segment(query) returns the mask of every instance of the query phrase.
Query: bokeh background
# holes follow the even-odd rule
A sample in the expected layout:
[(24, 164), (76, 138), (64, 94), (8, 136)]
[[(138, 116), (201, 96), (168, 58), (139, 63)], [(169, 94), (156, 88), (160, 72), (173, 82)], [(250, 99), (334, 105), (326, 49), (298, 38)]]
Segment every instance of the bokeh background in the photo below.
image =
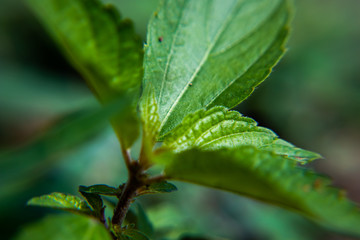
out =
[[(117, 185), (126, 179), (126, 173), (115, 136), (106, 122), (93, 116), (91, 111), (98, 105), (80, 77), (67, 62), (44, 30), (42, 26), (22, 1), (0, 0), (0, 153), (0, 239), (10, 239), (27, 224), (42, 218), (46, 214), (59, 212), (46, 209), (26, 207), (26, 201), (31, 197), (56, 191), (76, 193), (78, 185), (104, 184)], [(349, 197), (356, 202), (360, 202), (360, 27), (360, 0), (297, 0), (293, 30), (287, 54), (266, 81), (257, 89), (253, 95), (238, 107), (239, 111), (257, 120), (260, 125), (273, 129), (281, 137), (300, 147), (321, 153), (326, 158), (311, 164), (320, 172), (331, 176), (336, 186), (346, 189)], [(157, 231), (158, 237), (165, 236), (169, 239), (178, 239), (185, 236), (215, 236), (219, 239), (273, 240), (320, 239), (352, 239), (334, 233), (330, 233), (297, 215), (230, 194), (193, 185), (176, 183), (178, 192), (160, 196), (143, 197), (140, 201)], [(102, 0), (107, 3), (112, 3), (119, 8), (123, 16), (134, 20), (136, 30), (144, 40), (148, 18), (156, 7), (157, 0)], [(72, 134), (66, 134), (63, 128), (73, 128)], [(78, 128), (78, 122), (82, 122), (82, 128)], [(7, 154), (11, 149), (12, 155)]]

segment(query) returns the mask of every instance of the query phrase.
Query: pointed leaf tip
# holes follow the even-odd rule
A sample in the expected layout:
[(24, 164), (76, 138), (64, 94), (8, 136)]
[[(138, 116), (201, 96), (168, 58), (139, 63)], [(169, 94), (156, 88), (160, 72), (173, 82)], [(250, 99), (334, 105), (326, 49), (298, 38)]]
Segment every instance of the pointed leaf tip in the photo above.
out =
[(248, 97), (253, 91), (270, 73), (272, 68), (284, 53), (284, 48), (288, 35), (288, 24), (291, 18), (291, 14), (289, 10), (289, 0), (266, 0), (252, 1), (230, 0), (225, 1), (221, 0), (208, 1), (205, 8), (202, 1), (190, 1), (174, 0), (172, 1), (161, 1), (158, 12), (151, 17), (147, 39), (148, 46), (145, 50), (144, 75), (143, 86), (152, 84), (155, 90), (156, 99), (159, 105), (159, 113), (161, 125), (160, 135), (163, 136), (180, 123), (187, 114), (202, 108), (208, 108), (218, 105), (232, 108)]
[(215, 107), (208, 110), (202, 109), (194, 113), (187, 115), (179, 125), (165, 136), (163, 140), (164, 141), (163, 148), (169, 148), (176, 152), (181, 152), (189, 149), (196, 148), (207, 150), (217, 150), (225, 148), (235, 149), (241, 146), (254, 146), (260, 149), (267, 150), (301, 163), (306, 163), (313, 160), (321, 158), (319, 154), (298, 148), (291, 144), (281, 139), (271, 130), (257, 125), (256, 121), (250, 118), (246, 117), (235, 111), (231, 111), (224, 107)]

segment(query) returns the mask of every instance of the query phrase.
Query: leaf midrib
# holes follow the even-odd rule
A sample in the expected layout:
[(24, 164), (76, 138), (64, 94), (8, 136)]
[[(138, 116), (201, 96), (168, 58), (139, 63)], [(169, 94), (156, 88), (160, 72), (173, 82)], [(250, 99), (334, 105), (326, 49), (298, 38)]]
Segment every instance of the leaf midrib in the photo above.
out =
[[(203, 138), (203, 136), (210, 132), (210, 134), (212, 130), (222, 124), (222, 123), (227, 121), (231, 122), (231, 124), (239, 123), (243, 122), (235, 119), (229, 120), (231, 119), (223, 119), (223, 120), (219, 122), (215, 125), (212, 126), (204, 131), (195, 141), (195, 145), (198, 145), (199, 143), (199, 139)], [(250, 132), (259, 132), (257, 131), (248, 131), (251, 130), (251, 127), (258, 127), (257, 126), (252, 126), (254, 125), (248, 127), (250, 128), (246, 131), (242, 132), (241, 133)], [(227, 136), (222, 136), (222, 137), (226, 137)], [(239, 133), (237, 133), (237, 134), (241, 134)], [(228, 136), (230, 135), (226, 135)]]
[[(267, 133), (256, 131), (246, 131), (238, 133), (230, 134), (216, 138), (210, 141), (203, 144), (199, 145), (199, 147), (203, 147), (208, 145), (216, 141), (221, 140), (227, 138), (231, 138), (235, 136), (240, 136), (246, 133), (264, 133), (262, 134), (267, 135)], [(276, 138), (275, 136), (274, 138)]]
[(178, 20), (177, 24), (176, 25), (176, 30), (175, 35), (172, 41), (170, 48), (170, 52), (168, 56), (166, 64), (162, 81), (159, 95), (158, 100), (159, 103), (161, 103), (161, 98), (163, 91), (165, 83), (166, 77), (167, 77), (169, 68), (170, 62), (173, 56), (174, 48), (175, 43), (178, 37), (179, 29), (179, 27), (184, 15), (184, 9), (185, 9), (188, 2), (189, 1), (184, 1), (183, 7), (181, 9), (181, 16)]
[(162, 128), (166, 122), (174, 108), (177, 104), (188, 88), (190, 84), (202, 67), (206, 61), (210, 53), (215, 46), (220, 37), (224, 32), (227, 27), (229, 26), (228, 24), (233, 17), (234, 13), (237, 8), (235, 6), (243, 2), (236, 1), (234, 5), (231, 9), (231, 13), (229, 14), (228, 15), (226, 19), (222, 25), (219, 29), (215, 37), (213, 42), (209, 46), (204, 55), (199, 65), (195, 70), (193, 74), (190, 78), (187, 83), (183, 89), (172, 104), (170, 108), (165, 116), (162, 121), (160, 127), (161, 130)]

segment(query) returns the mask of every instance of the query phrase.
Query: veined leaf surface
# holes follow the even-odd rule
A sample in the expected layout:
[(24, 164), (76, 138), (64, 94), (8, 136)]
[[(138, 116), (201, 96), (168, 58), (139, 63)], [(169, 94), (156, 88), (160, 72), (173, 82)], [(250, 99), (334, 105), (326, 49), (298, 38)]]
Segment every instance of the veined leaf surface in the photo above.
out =
[(145, 138), (148, 138), (148, 140), (152, 144), (154, 144), (159, 133), (159, 127), (160, 127), (158, 103), (157, 103), (155, 95), (154, 90), (151, 86), (146, 86), (146, 87), (142, 95), (140, 103), (140, 107), (142, 122), (143, 122), (144, 134), (146, 134)]
[(330, 180), (320, 176), (309, 170), (297, 167), (295, 161), (290, 161), (282, 156), (276, 155), (266, 150), (262, 150), (249, 146), (243, 146), (235, 150), (207, 151), (196, 149), (182, 152), (178, 154), (168, 152), (158, 156), (154, 161), (165, 165), (165, 175), (172, 179), (189, 182), (224, 190), (243, 195), (280, 206), (300, 213), (325, 226), (332, 230), (360, 236), (360, 231), (358, 227), (360, 224), (360, 213), (358, 208), (345, 197), (343, 192), (329, 186)]
[(287, 0), (263, 0), (253, 1), (231, 0), (213, 0), (201, 1), (176, 0), (172, 1), (161, 1), (159, 8), (150, 21), (147, 40), (148, 44), (145, 48), (144, 85), (151, 84), (155, 90), (156, 99), (159, 105), (159, 112), (161, 124), (160, 136), (165, 134), (176, 126), (187, 114), (202, 108), (218, 105), (233, 107), (249, 96), (256, 86), (264, 80), (283, 53), (288, 33), (289, 11), (289, 4)]
[[(131, 22), (127, 20), (121, 20), (120, 16), (116, 9), (110, 5), (104, 5), (97, 0), (28, 0), (29, 4), (35, 11), (64, 52), (72, 64), (83, 76), (94, 93), (102, 103), (107, 103), (123, 95), (129, 95), (133, 101), (127, 113), (112, 118), (112, 124), (119, 137), (128, 148), (137, 137), (138, 133), (138, 127), (136, 115), (136, 103), (139, 97), (142, 74), (142, 44), (140, 39), (135, 33)], [(126, 128), (121, 126), (126, 124)]]
[(157, 138), (159, 134), (160, 127), (160, 123), (158, 111), (158, 105), (155, 96), (153, 86), (149, 85), (144, 88), (140, 102), (140, 108), (142, 124), (143, 129), (142, 144), (141, 157), (140, 155), (139, 161), (144, 165), (148, 165), (148, 160), (151, 156), (153, 152), (153, 148), (156, 142)]
[(67, 214), (61, 215), (49, 216), (38, 222), (32, 224), (24, 228), (16, 238), (15, 236), (15, 240), (27, 240), (31, 239), (42, 240), (77, 240), (81, 239), (92, 240), (113, 240), (109, 233), (106, 229), (103, 224), (93, 218), (88, 217), (79, 215)]
[(250, 145), (254, 146), (260, 149), (266, 149), (275, 153), (300, 162), (308, 162), (322, 157), (318, 154), (298, 148), (287, 142), (278, 138), (274, 132), (266, 128), (257, 126), (257, 124), (253, 119), (246, 117), (235, 111), (230, 111), (223, 107), (215, 107), (207, 111), (203, 109), (184, 117), (183, 121), (164, 138), (164, 147), (173, 149), (176, 153), (193, 148), (197, 148), (209, 150), (215, 150), (225, 148), (237, 148), (241, 146)]

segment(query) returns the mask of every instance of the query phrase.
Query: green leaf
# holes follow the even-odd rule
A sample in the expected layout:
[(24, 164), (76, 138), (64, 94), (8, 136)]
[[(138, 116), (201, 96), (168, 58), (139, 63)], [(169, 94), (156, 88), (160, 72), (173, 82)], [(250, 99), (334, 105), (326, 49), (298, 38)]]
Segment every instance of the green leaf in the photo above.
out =
[(159, 112), (161, 124), (161, 135), (165, 134), (175, 127), (187, 114), (202, 108), (220, 105), (231, 108), (237, 105), (251, 94), (256, 86), (260, 84), (269, 74), (272, 68), (283, 54), (288, 32), (288, 24), (290, 17), (288, 0), (276, 0), (272, 1), (264, 0), (253, 1), (231, 0), (225, 1), (221, 0), (205, 1), (173, 0), (175, 1), (161, 1), (159, 9), (150, 21), (145, 49), (144, 80), (144, 86), (152, 84), (159, 107)]
[(160, 124), (158, 110), (158, 106), (155, 95), (154, 90), (151, 86), (147, 86), (143, 93), (141, 98), (140, 105), (141, 117), (143, 124), (144, 133), (149, 140), (152, 145), (156, 142), (156, 138), (158, 137)]
[(119, 236), (119, 240), (151, 240), (145, 234), (137, 230), (133, 229), (127, 229), (123, 231), (122, 231), (120, 235)]
[(97, 216), (100, 216), (101, 212), (103, 208), (103, 202), (101, 196), (97, 194), (82, 192), (80, 190), (81, 195), (86, 199), (86, 201), (91, 208), (96, 212)]
[(36, 206), (47, 207), (64, 210), (72, 212), (88, 213), (92, 212), (88, 206), (85, 201), (84, 201), (80, 198), (76, 196), (66, 194), (62, 193), (55, 192), (50, 194), (32, 198), (26, 203), (29, 205)]
[(28, 240), (32, 239), (41, 240), (77, 240), (81, 239), (92, 240), (113, 240), (109, 233), (104, 226), (100, 222), (93, 218), (88, 217), (79, 215), (56, 215), (54, 216), (49, 216), (38, 222), (32, 224), (24, 228), (15, 238), (15, 240)]
[(144, 189), (141, 189), (139, 195), (148, 194), (165, 193), (169, 193), (177, 190), (177, 187), (174, 185), (166, 181), (162, 181), (160, 182), (156, 182), (152, 183), (149, 185), (144, 187)]
[(158, 110), (158, 105), (155, 97), (154, 90), (149, 84), (145, 89), (142, 95), (140, 102), (140, 108), (142, 124), (143, 128), (142, 149), (140, 159), (139, 161), (148, 162), (148, 159), (151, 158), (153, 148), (159, 133), (160, 128), (160, 124)]
[(96, 194), (112, 196), (116, 196), (120, 194), (121, 193), (121, 189), (117, 189), (117, 188), (102, 184), (96, 184), (98, 185), (86, 186), (79, 186), (79, 191), (82, 192)]
[(136, 114), (136, 102), (139, 96), (142, 73), (142, 44), (140, 38), (135, 34), (132, 24), (129, 20), (122, 20), (119, 14), (113, 6), (109, 5), (104, 5), (97, 0), (49, 0), (45, 1), (39, 0), (28, 0), (28, 3), (37, 14), (64, 52), (72, 64), (83, 76), (94, 93), (102, 103), (107, 103), (123, 95), (128, 95), (132, 100), (126, 115), (121, 115), (121, 117), (114, 117), (111, 122), (118, 136), (127, 148), (135, 141), (138, 135), (138, 126)]
[(223, 148), (231, 148), (235, 149), (240, 146), (251, 145), (262, 149), (266, 149), (275, 153), (303, 163), (320, 158), (322, 157), (318, 154), (298, 148), (287, 142), (278, 138), (276, 134), (267, 128), (259, 127), (253, 119), (244, 117), (239, 113), (235, 111), (230, 111), (223, 107), (215, 107), (207, 111), (203, 109), (184, 117), (183, 121), (164, 138), (164, 147), (174, 149), (175, 152), (179, 152), (193, 148), (197, 148), (209, 150), (215, 150)]
[(142, 232), (148, 236), (152, 236), (154, 232), (153, 226), (144, 210), (139, 203), (136, 205), (137, 215), (137, 222), (136, 227)]
[(150, 237), (153, 235), (154, 231), (153, 226), (144, 210), (139, 203), (131, 206), (128, 212), (127, 212), (124, 224), (128, 226), (133, 226), (134, 229), (136, 229)]
[(360, 231), (358, 227), (360, 224), (360, 213), (358, 208), (344, 196), (343, 192), (331, 187), (329, 179), (320, 176), (309, 170), (297, 167), (296, 161), (289, 161), (284, 157), (272, 153), (268, 151), (249, 146), (238, 147), (236, 150), (225, 149), (221, 151), (204, 151), (196, 149), (183, 152), (176, 154), (168, 152), (158, 156), (155, 160), (158, 163), (162, 163), (165, 167), (165, 175), (172, 179), (189, 182), (220, 189), (247, 196), (262, 201), (280, 206), (302, 214), (334, 231), (360, 236)]
[[(79, 191), (84, 198), (85, 198), (87, 202), (91, 207), (95, 214), (94, 215), (99, 218), (102, 222), (105, 222), (104, 211), (105, 209), (102, 198), (97, 192), (102, 191), (102, 190), (107, 191), (111, 190), (111, 187), (104, 185), (92, 185), (94, 186), (87, 187), (83, 186), (79, 186)], [(114, 187), (112, 191), (116, 190)]]
[(260, 148), (265, 149), (275, 152), (276, 154), (283, 155), (291, 159), (304, 163), (314, 160), (322, 158), (322, 156), (316, 153), (298, 148), (291, 144), (281, 139), (276, 139), (276, 140), (271, 143), (272, 144), (265, 145)]

